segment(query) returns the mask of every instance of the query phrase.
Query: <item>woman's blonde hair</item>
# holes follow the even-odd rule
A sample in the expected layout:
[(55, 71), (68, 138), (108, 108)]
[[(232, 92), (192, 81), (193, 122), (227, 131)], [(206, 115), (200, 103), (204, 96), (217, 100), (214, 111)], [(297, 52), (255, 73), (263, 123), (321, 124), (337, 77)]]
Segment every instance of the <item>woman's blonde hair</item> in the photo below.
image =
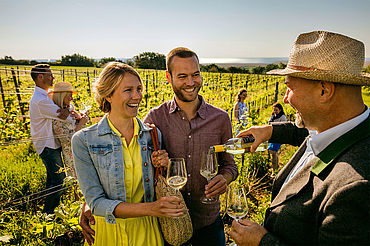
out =
[(105, 67), (100, 74), (98, 79), (94, 85), (94, 96), (95, 100), (99, 107), (99, 109), (106, 113), (111, 112), (111, 106), (109, 102), (108, 102), (106, 98), (112, 96), (115, 91), (119, 85), (126, 73), (130, 73), (138, 78), (143, 88), (143, 84), (140, 77), (138, 73), (135, 69), (128, 65), (120, 62), (109, 62)]
[(53, 93), (51, 97), (55, 104), (59, 106), (60, 108), (64, 108), (64, 98), (70, 93), (72, 94), (72, 92), (68, 92), (67, 91), (65, 92), (61, 92)]

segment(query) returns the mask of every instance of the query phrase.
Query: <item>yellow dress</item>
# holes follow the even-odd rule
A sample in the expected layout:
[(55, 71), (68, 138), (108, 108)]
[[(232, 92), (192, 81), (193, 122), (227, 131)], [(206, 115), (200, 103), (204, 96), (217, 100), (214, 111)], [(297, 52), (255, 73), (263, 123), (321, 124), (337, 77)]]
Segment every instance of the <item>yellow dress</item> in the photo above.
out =
[[(114, 246), (118, 245), (131, 246), (147, 246), (164, 245), (163, 237), (160, 231), (158, 221), (156, 217), (147, 216), (143, 217), (129, 218), (124, 219), (116, 218), (116, 224), (111, 224), (107, 223), (104, 217), (95, 216), (95, 225), (91, 225), (95, 232), (95, 240), (94, 245)], [(108, 119), (108, 122), (112, 130), (118, 134), (122, 138), (123, 149), (125, 178), (124, 182), (126, 190), (126, 203), (139, 203), (143, 201), (144, 191), (142, 180), (141, 155), (140, 148), (138, 141), (139, 125), (136, 119), (134, 119), (134, 135), (128, 147), (126, 141), (119, 132)], [(88, 245), (86, 241), (84, 245)]]

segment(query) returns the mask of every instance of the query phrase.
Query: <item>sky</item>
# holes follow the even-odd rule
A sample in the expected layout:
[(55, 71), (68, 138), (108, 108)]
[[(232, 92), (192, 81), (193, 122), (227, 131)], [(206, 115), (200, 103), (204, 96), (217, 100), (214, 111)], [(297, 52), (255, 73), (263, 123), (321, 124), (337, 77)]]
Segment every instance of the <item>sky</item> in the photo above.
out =
[(64, 55), (70, 55), (76, 53), (94, 58), (110, 57), (129, 58), (144, 52), (149, 51), (166, 54), (173, 48), (180, 46), (188, 47), (196, 52), (200, 58), (284, 57), (288, 57), (295, 38), (301, 33), (317, 30), (325, 30), (344, 34), (362, 41), (367, 48), (365, 56), (370, 58), (370, 0), (253, 0), (151, 0), (106, 0), (102, 1), (92, 0), (0, 0), (0, 57), (11, 56), (15, 59), (59, 59)]

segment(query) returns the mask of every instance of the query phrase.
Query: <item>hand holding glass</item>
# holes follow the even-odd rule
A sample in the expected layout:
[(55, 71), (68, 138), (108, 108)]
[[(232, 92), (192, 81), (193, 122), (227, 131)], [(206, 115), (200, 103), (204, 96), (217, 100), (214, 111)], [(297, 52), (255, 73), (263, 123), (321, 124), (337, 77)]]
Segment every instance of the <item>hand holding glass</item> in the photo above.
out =
[[(203, 153), (202, 156), (201, 161), (200, 174), (207, 179), (208, 183), (213, 177), (217, 175), (218, 171), (218, 167), (217, 160), (215, 152), (211, 151), (206, 152), (208, 153)], [(212, 204), (218, 201), (218, 198), (212, 197), (214, 198), (206, 198), (204, 195), (201, 199), (201, 202), (205, 204)]]

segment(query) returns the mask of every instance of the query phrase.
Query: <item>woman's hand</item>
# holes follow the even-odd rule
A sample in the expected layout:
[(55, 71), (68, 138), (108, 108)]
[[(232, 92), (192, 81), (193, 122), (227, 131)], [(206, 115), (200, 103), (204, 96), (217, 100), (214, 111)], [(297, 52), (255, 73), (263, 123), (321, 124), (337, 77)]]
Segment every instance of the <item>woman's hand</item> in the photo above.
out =
[(150, 208), (152, 215), (158, 217), (179, 217), (183, 215), (184, 213), (184, 207), (181, 203), (181, 199), (175, 196), (170, 196), (168, 197), (163, 197), (153, 202)]
[(115, 217), (120, 218), (131, 218), (147, 216), (162, 217), (178, 217), (184, 215), (184, 207), (181, 203), (181, 199), (175, 196), (170, 196), (166, 197), (163, 197), (153, 202), (143, 203), (130, 203), (122, 202), (117, 205), (114, 209), (113, 213)]
[(70, 115), (71, 115), (73, 119), (78, 120), (79, 120), (83, 117), (82, 116), (80, 113), (73, 109), (73, 110), (70, 111)]
[(159, 151), (154, 151), (151, 156), (153, 166), (156, 167), (163, 167), (167, 168), (169, 162), (168, 153), (164, 150), (157, 150)]
[(81, 117), (79, 122), (81, 125), (85, 125), (89, 120), (89, 116), (86, 112), (86, 114), (80, 114)]

